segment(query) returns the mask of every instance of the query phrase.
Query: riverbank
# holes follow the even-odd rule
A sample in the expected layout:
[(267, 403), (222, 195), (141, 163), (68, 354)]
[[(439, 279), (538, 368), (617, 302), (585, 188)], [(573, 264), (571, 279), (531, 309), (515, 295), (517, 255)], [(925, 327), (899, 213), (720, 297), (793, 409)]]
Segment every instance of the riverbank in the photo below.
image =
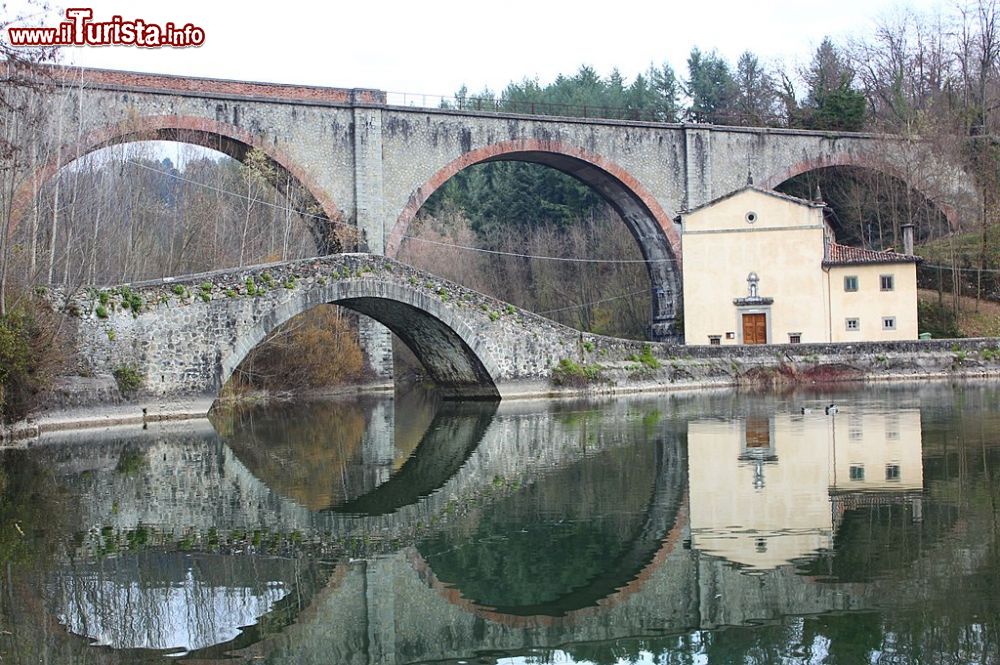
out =
[[(651, 344), (628, 361), (602, 362), (600, 354), (581, 348), (578, 360), (562, 360), (548, 377), (501, 386), (504, 399), (558, 398), (585, 395), (612, 395), (740, 386), (758, 388), (855, 382), (859, 383), (984, 378), (1000, 378), (1000, 338), (969, 339), (845, 344), (810, 344), (724, 347)], [(53, 408), (1, 430), (0, 441), (37, 437), (46, 432), (205, 417), (217, 400), (209, 396), (141, 395), (128, 401), (107, 384), (108, 378), (75, 379), (60, 383), (62, 393)], [(341, 395), (392, 390), (390, 383), (353, 386), (336, 393)], [(284, 395), (292, 400), (313, 397)]]
[[(242, 395), (237, 398), (217, 399), (205, 396), (162, 398), (138, 398), (133, 401), (125, 400), (119, 393), (103, 388), (95, 389), (94, 384), (104, 385), (105, 381), (83, 382), (78, 380), (71, 382), (81, 387), (76, 400), (67, 400), (72, 406), (58, 406), (36, 413), (26, 419), (0, 429), (0, 444), (35, 438), (47, 433), (80, 429), (95, 429), (126, 425), (146, 424), (156, 422), (204, 419), (214, 407), (236, 407), (247, 404), (308, 399), (313, 400), (355, 396), (365, 394), (382, 394), (393, 391), (393, 384), (384, 382), (339, 387), (334, 389), (300, 394), (255, 392)], [(102, 395), (106, 401), (94, 401), (89, 404), (81, 403), (84, 395)]]

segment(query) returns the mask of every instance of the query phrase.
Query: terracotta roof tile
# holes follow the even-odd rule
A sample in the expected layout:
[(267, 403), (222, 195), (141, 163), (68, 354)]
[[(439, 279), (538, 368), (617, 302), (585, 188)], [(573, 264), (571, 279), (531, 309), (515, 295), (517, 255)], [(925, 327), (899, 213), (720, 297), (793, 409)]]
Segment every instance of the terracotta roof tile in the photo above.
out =
[(921, 257), (888, 251), (880, 251), (858, 248), (828, 242), (827, 249), (827, 255), (823, 263), (825, 266), (842, 265), (885, 264), (898, 263), (917, 263), (921, 261)]

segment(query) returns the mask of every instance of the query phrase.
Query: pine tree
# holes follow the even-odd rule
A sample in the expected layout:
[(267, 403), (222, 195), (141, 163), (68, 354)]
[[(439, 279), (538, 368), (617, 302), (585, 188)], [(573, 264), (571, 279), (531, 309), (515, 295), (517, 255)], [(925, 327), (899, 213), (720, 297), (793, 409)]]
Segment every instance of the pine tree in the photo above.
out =
[(808, 88), (808, 94), (804, 105), (806, 126), (813, 129), (829, 129), (841, 131), (857, 131), (863, 129), (866, 117), (867, 101), (863, 93), (853, 87), (855, 75), (847, 60), (827, 36), (816, 50), (810, 68), (804, 73)]
[(688, 60), (689, 77), (686, 86), (686, 91), (691, 100), (688, 116), (692, 121), (723, 124), (732, 122), (736, 113), (737, 87), (728, 64), (714, 51), (704, 54), (696, 47), (691, 50)]

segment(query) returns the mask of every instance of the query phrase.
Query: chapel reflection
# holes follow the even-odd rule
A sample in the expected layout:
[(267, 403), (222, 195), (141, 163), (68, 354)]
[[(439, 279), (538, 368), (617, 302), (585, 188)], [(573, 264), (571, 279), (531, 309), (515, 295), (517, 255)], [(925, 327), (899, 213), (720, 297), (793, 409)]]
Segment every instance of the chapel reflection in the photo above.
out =
[(688, 442), (692, 545), (702, 552), (727, 559), (750, 570), (772, 569), (832, 548), (834, 537), (846, 511), (868, 506), (908, 502), (913, 520), (920, 520), (923, 478), (921, 455), (921, 423), (918, 409), (904, 409), (895, 411), (792, 413), (756, 413), (729, 420), (692, 420), (688, 425)]

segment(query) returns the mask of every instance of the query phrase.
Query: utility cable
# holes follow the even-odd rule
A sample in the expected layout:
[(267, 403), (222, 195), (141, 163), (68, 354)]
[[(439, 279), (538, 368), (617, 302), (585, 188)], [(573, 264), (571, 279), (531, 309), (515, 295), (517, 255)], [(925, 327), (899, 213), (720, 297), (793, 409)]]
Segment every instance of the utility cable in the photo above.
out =
[(650, 292), (646, 289), (642, 290), (598, 300), (576, 305), (537, 312), (534, 313), (541, 315), (545, 315), (575, 309), (580, 309), (594, 305), (626, 298), (630, 298), (638, 295)]
[[(493, 250), (432, 240), (405, 234), (401, 238), (415, 241), (480, 253), (519, 258), (576, 263), (611, 264), (650, 264), (675, 263), (676, 259), (609, 259), (562, 257)], [(330, 219), (324, 216), (312, 214), (289, 207), (249, 197), (243, 194), (193, 180), (178, 174), (153, 167), (127, 158), (127, 163), (212, 191), (270, 207), (281, 211), (292, 212), (301, 216), (348, 228), (355, 229), (355, 225)]]

